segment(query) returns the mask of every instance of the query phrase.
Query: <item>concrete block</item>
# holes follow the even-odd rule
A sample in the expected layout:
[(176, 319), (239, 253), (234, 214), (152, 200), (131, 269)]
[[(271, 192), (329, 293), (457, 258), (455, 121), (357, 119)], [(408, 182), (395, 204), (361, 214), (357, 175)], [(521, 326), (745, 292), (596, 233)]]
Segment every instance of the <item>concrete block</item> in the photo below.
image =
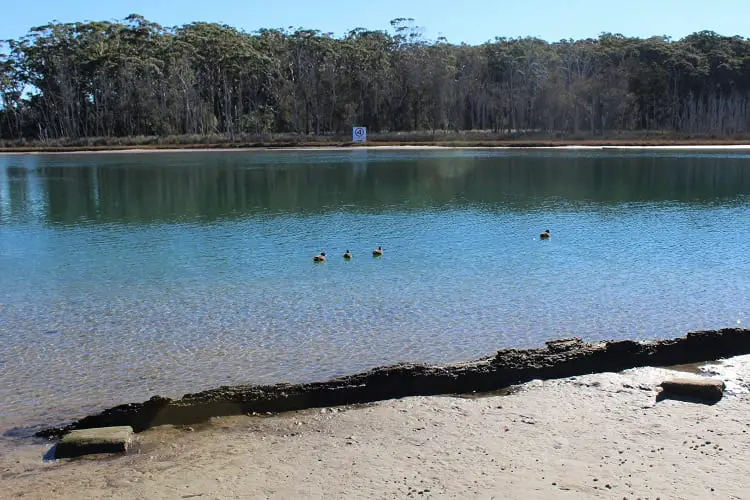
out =
[(107, 427), (76, 430), (72, 431), (65, 435), (57, 445), (55, 449), (55, 458), (68, 458), (91, 454), (106, 453), (119, 453), (126, 452), (133, 440), (133, 429), (129, 426), (117, 426), (115, 427)]
[(702, 379), (679, 378), (662, 382), (660, 386), (663, 390), (658, 399), (666, 399), (673, 395), (682, 397), (714, 402), (721, 400), (725, 388), (725, 384), (722, 380), (706, 378)]

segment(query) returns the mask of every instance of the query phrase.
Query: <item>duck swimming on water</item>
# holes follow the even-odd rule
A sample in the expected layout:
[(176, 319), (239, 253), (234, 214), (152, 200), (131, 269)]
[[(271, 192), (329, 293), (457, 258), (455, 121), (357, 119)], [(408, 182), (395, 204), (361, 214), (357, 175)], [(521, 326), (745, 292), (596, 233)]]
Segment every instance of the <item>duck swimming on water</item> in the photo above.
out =
[(344, 255), (343, 254), (344, 259), (348, 260), (352, 259), (352, 255), (349, 249), (347, 249)]
[(327, 259), (326, 256), (325, 252), (321, 252), (320, 255), (317, 255), (313, 257), (313, 261), (316, 262), (326, 262)]
[(540, 239), (549, 239), (551, 235), (549, 229), (546, 230), (540, 234)]
[(378, 257), (383, 256), (383, 251), (382, 247), (379, 246), (377, 249), (373, 250), (373, 252), (372, 253), (374, 257)]

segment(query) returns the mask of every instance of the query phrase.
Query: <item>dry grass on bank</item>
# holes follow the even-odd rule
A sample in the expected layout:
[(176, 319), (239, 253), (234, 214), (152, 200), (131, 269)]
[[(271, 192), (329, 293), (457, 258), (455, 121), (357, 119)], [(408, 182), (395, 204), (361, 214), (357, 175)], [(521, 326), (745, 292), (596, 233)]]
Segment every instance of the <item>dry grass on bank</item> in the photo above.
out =
[[(369, 134), (368, 146), (431, 146), (454, 147), (520, 147), (603, 146), (672, 146), (735, 145), (750, 144), (750, 135), (717, 136), (713, 135), (690, 135), (666, 133), (642, 132), (603, 135), (594, 137), (581, 134), (538, 134), (532, 133), (502, 134), (490, 131), (426, 131), (422, 132), (405, 132), (373, 133)], [(227, 135), (211, 134), (203, 135), (111, 137), (68, 139), (59, 139), (44, 141), (14, 140), (0, 140), (0, 152), (68, 152), (83, 151), (185, 149), (237, 149), (311, 147), (350, 147), (354, 145), (348, 135), (310, 135), (288, 134), (260, 135)]]

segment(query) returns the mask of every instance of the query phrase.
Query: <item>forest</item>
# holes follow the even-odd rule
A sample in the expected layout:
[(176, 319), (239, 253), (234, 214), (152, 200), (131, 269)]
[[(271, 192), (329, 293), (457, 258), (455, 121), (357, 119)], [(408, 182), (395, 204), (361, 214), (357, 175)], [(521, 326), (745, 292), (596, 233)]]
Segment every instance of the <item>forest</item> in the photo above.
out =
[(346, 135), (353, 126), (367, 126), (372, 133), (424, 131), (485, 131), (505, 137), (530, 135), (598, 137), (613, 133), (646, 132), (722, 137), (750, 133), (750, 39), (702, 31), (676, 41), (662, 35), (645, 39), (605, 33), (594, 39), (549, 42), (535, 38), (496, 38), (481, 45), (453, 44), (444, 39), (426, 40), (412, 19), (394, 19), (388, 32), (357, 28), (340, 37), (309, 29), (264, 29), (250, 33), (225, 25), (198, 22), (178, 27), (163, 27), (135, 13), (118, 22), (52, 23), (30, 29), (26, 36), (0, 44), (0, 139), (43, 142), (62, 139), (149, 136), (216, 135), (231, 138), (289, 133), (308, 137)]

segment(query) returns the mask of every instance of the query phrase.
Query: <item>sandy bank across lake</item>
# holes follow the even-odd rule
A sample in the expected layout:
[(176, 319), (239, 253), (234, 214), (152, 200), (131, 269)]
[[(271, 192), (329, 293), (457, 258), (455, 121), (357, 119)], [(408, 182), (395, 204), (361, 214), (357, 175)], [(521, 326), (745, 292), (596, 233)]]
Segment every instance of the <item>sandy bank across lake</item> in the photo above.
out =
[(714, 406), (670, 400), (655, 403), (656, 385), (677, 373), (671, 369), (643, 368), (525, 384), (514, 394), (473, 397), (414, 397), (356, 406), (307, 410), (266, 417), (243, 416), (220, 418), (192, 428), (165, 426), (139, 433), (137, 449), (125, 457), (41, 462), (50, 444), (19, 447), (0, 457), (5, 498), (47, 498), (393, 498), (747, 498), (750, 493), (750, 478), (747, 474), (750, 454), (749, 394), (750, 356), (739, 356), (713, 367), (716, 376), (727, 381), (727, 395)]
[(709, 151), (713, 152), (730, 151), (750, 151), (750, 144), (737, 144), (645, 145), (571, 144), (528, 146), (520, 145), (493, 145), (471, 146), (441, 145), (391, 145), (333, 146), (329, 145), (315, 146), (282, 146), (236, 147), (173, 147), (169, 146), (154, 148), (135, 147), (91, 149), (81, 148), (58, 148), (16, 151), (12, 149), (0, 150), (0, 155), (21, 155), (96, 154), (135, 154), (158, 153), (200, 153), (215, 152), (220, 153), (241, 152), (245, 153), (249, 152), (290, 151), (294, 152), (307, 151), (341, 152), (364, 151), (474, 150), (562, 150), (619, 151)]

